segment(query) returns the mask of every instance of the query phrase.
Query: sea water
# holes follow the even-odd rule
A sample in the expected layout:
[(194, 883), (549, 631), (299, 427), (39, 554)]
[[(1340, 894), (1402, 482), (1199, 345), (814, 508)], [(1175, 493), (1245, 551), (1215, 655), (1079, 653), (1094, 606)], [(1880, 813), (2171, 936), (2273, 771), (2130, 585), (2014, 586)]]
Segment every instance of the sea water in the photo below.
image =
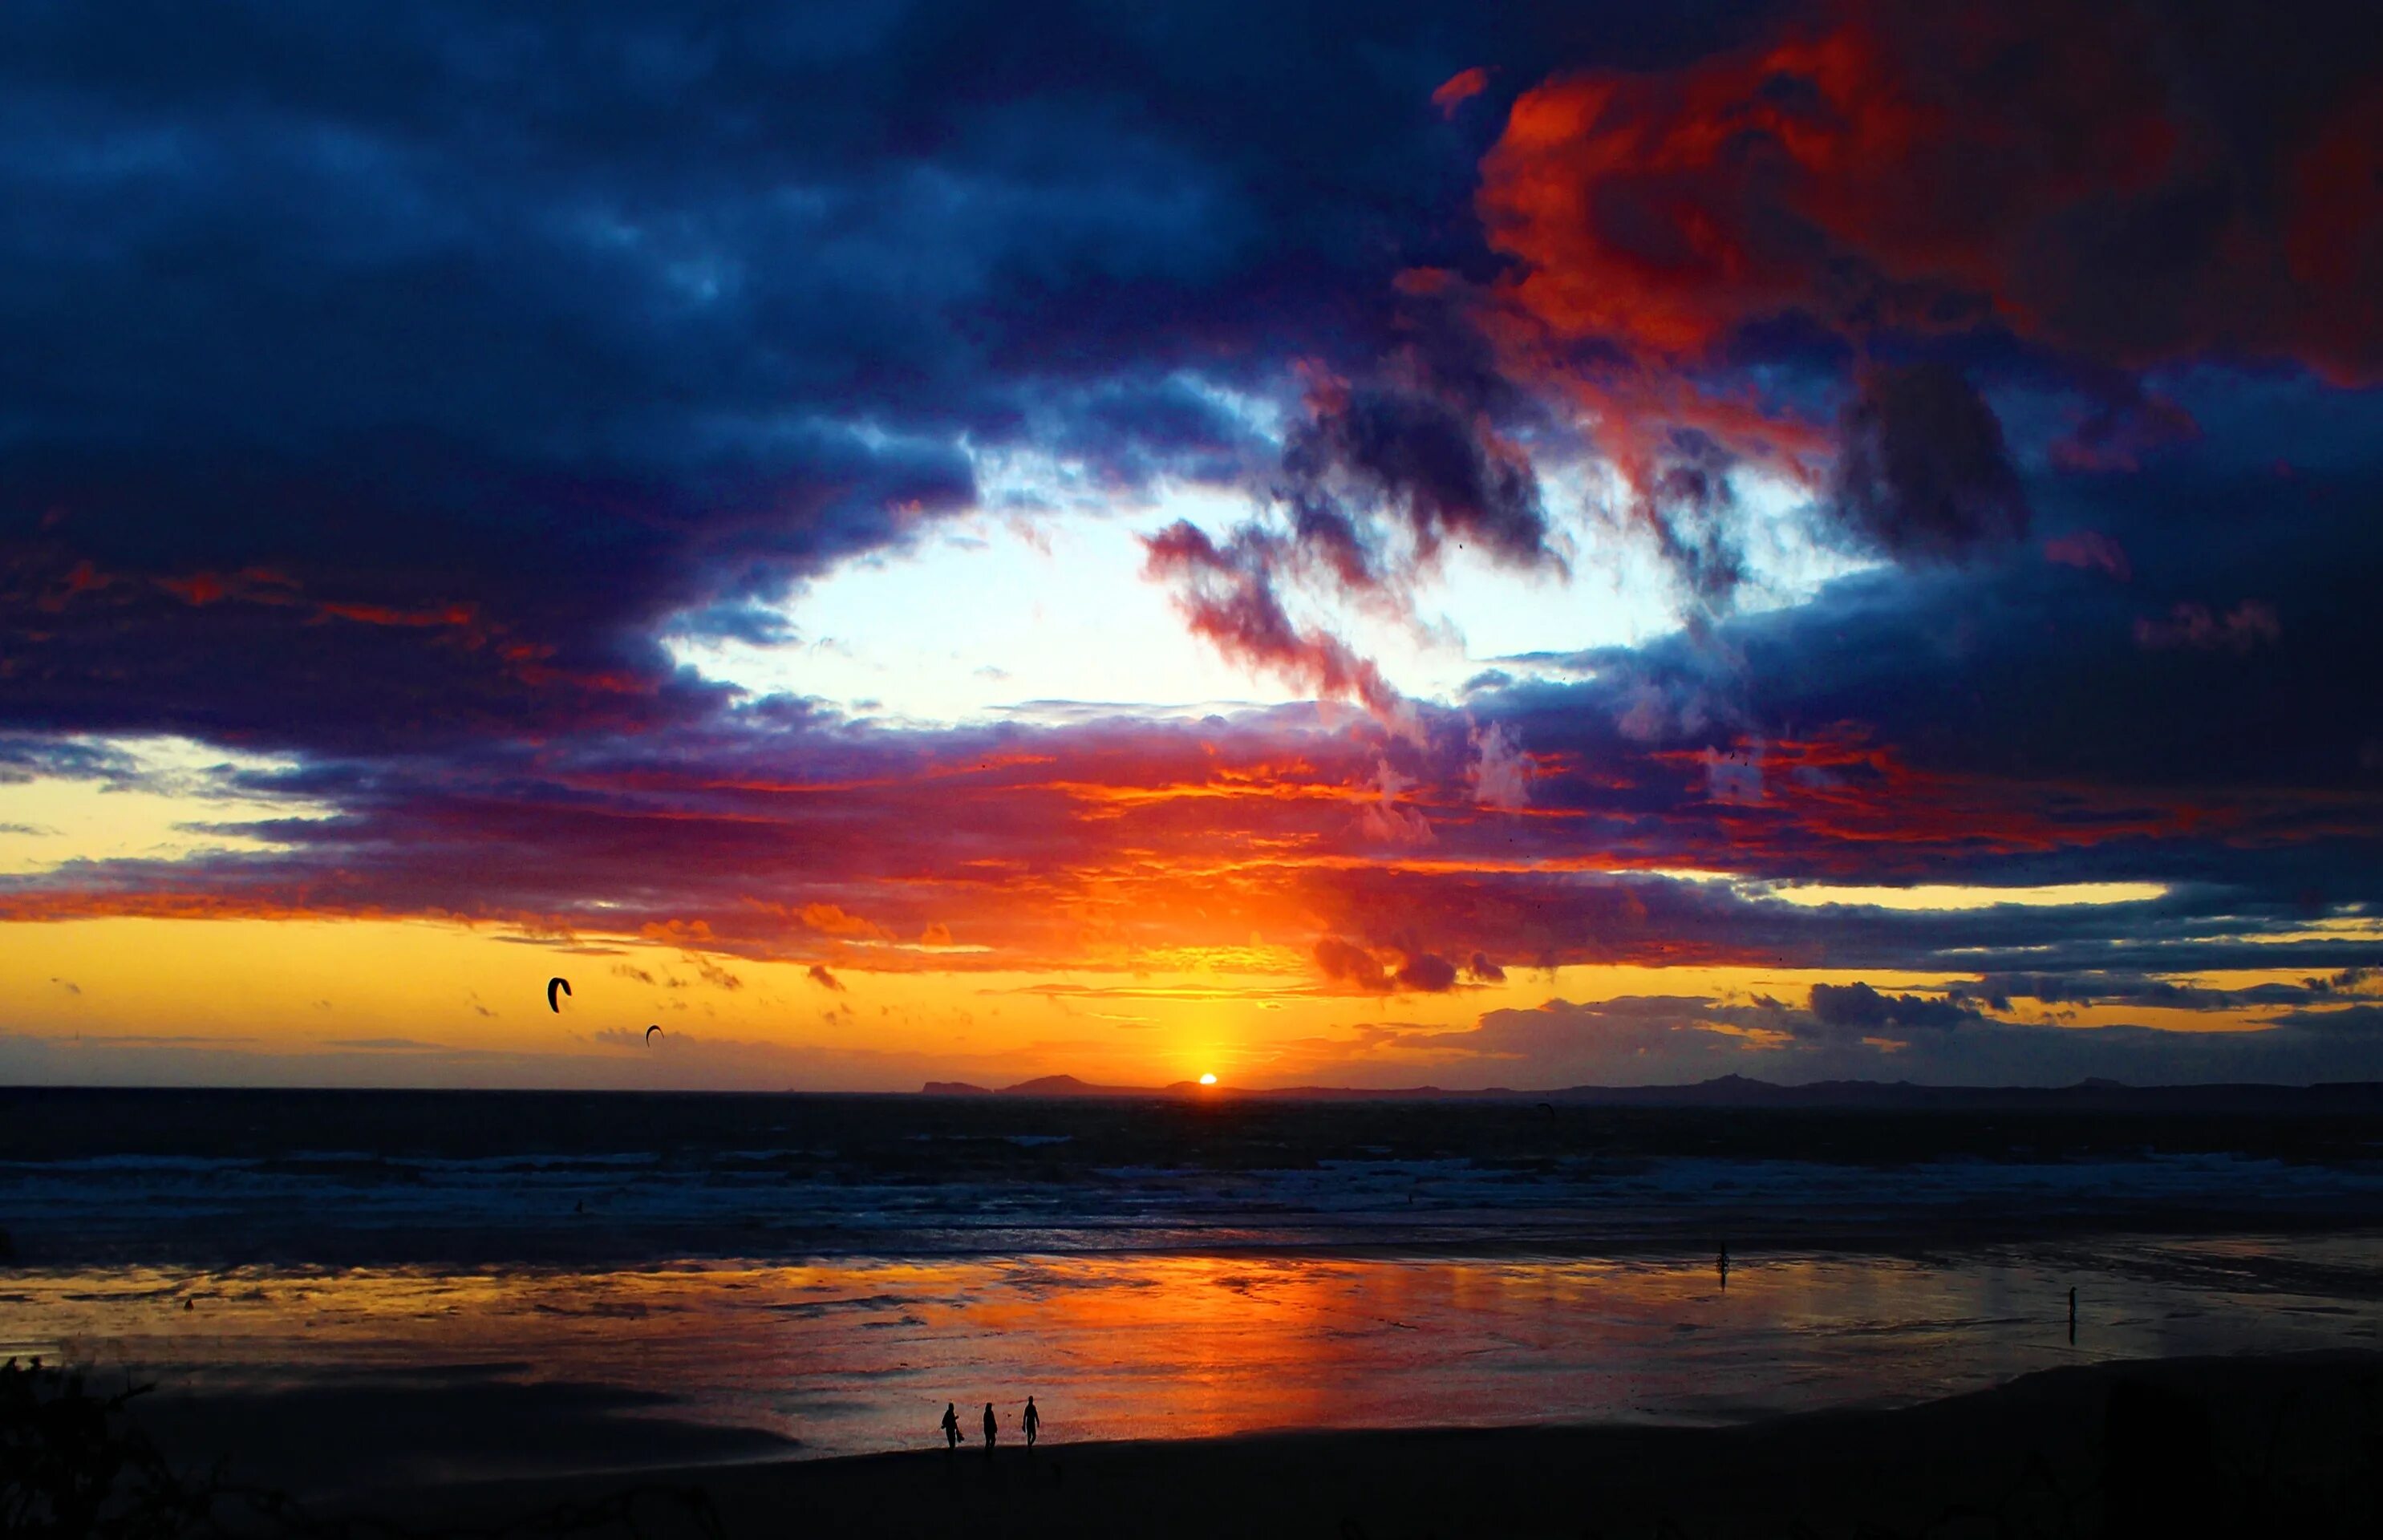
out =
[[(972, 1435), (988, 1400), (1010, 1433), (1030, 1393), (1053, 1440), (1208, 1436), (1265, 1430), (1612, 1421), (1719, 1423), (1831, 1406), (1897, 1404), (1988, 1386), (2039, 1368), (2119, 1358), (2374, 1346), (2383, 1320), (2383, 1172), (2360, 1121), (1885, 1117), (1374, 1103), (1190, 1108), (1161, 1103), (943, 1102), (923, 1098), (639, 1098), (191, 1092), (42, 1103), (0, 1145), (0, 1211), (20, 1261), (0, 1276), (0, 1353), (39, 1354), (196, 1400), (303, 1390), (533, 1387), (619, 1401), (625, 1414), (765, 1432), (797, 1457), (931, 1445), (946, 1402)], [(568, 1467), (568, 1450), (525, 1457), (495, 1437), (439, 1456), (439, 1474)]]

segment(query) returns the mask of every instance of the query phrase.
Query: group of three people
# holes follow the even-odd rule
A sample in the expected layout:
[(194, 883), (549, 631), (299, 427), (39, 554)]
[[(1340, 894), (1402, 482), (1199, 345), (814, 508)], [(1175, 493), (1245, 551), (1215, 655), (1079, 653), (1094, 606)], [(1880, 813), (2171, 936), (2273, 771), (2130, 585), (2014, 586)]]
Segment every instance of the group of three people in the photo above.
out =
[[(1033, 1398), (1030, 1394), (1024, 1408), (1021, 1422), (1027, 1446), (1032, 1447), (1037, 1441), (1041, 1419)], [(955, 1403), (948, 1402), (941, 1424), (947, 1440), (947, 1448), (956, 1449), (962, 1437)], [(985, 1447), (989, 1453), (995, 1447), (997, 1436), (997, 1420), (993, 1403), (985, 1403), (982, 1423)]]

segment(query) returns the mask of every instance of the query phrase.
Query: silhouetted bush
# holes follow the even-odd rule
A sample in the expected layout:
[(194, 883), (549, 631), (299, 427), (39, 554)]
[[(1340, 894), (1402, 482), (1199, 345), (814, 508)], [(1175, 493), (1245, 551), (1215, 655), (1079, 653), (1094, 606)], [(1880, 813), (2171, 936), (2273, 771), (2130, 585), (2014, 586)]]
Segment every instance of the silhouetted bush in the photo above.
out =
[(16, 1540), (171, 1540), (211, 1526), (212, 1486), (180, 1480), (156, 1448), (132, 1425), (125, 1409), (142, 1389), (130, 1387), (108, 1398), (88, 1392), (81, 1375), (10, 1361), (0, 1368), (0, 1535)]
[(513, 1535), (642, 1534), (641, 1519), (667, 1513), (702, 1535), (719, 1536), (722, 1529), (709, 1496), (698, 1488), (651, 1485), (631, 1487), (591, 1499), (559, 1503), (505, 1522), (460, 1527), (400, 1525), (371, 1515), (314, 1512), (281, 1491), (229, 1483), (220, 1468), (196, 1477), (179, 1472), (134, 1422), (127, 1408), (149, 1386), (130, 1386), (109, 1397), (89, 1391), (83, 1374), (8, 1359), (0, 1368), (0, 1540), (438, 1540), (454, 1535), (493, 1540)]

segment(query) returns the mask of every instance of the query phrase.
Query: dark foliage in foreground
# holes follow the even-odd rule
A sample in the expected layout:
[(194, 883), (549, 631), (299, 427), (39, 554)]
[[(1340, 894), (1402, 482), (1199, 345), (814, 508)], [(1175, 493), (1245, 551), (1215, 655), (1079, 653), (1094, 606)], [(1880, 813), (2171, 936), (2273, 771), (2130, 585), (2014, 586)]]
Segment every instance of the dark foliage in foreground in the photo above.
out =
[(131, 1386), (108, 1397), (88, 1390), (82, 1374), (9, 1361), (0, 1367), (0, 1540), (457, 1540), (603, 1534), (643, 1534), (645, 1520), (666, 1513), (669, 1533), (718, 1536), (722, 1531), (708, 1497), (696, 1489), (670, 1486), (639, 1486), (585, 1502), (562, 1504), (500, 1525), (414, 1528), (367, 1517), (315, 1515), (280, 1491), (232, 1483), (219, 1469), (195, 1478), (178, 1471), (133, 1421), (128, 1408), (148, 1386)]
[(81, 1376), (10, 1361), (0, 1368), (0, 1535), (79, 1540), (85, 1535), (133, 1540), (185, 1535), (206, 1527), (215, 1496), (213, 1485), (180, 1480), (154, 1445), (130, 1425), (126, 1408), (141, 1391), (131, 1387), (107, 1398), (87, 1392)]

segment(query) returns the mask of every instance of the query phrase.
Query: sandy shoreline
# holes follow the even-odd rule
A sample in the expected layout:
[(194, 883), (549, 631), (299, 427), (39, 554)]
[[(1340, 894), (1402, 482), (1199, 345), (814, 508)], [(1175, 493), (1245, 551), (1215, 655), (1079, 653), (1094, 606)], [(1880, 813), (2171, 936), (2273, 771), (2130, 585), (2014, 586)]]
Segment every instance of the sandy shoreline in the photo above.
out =
[[(1829, 1411), (1715, 1430), (1610, 1426), (1255, 1435), (1209, 1441), (1059, 1444), (1018, 1448), (700, 1466), (664, 1472), (425, 1486), (352, 1497), (339, 1508), (423, 1527), (525, 1523), (562, 1505), (634, 1519), (636, 1532), (654, 1536), (705, 1534), (692, 1502), (708, 1508), (727, 1535), (1250, 1535), (1388, 1536), (1786, 1535), (1798, 1522), (1812, 1534), (1993, 1533), (1997, 1516), (2021, 1534), (2099, 1533), (2125, 1534), (2128, 1515), (2157, 1520), (2164, 1534), (2371, 1534), (2383, 1516), (2383, 1354), (2341, 1351), (2261, 1358), (2172, 1360), (2052, 1370), (1987, 1391), (1902, 1410)], [(2113, 1386), (2139, 1387), (2124, 1411), (2113, 1411)]]

